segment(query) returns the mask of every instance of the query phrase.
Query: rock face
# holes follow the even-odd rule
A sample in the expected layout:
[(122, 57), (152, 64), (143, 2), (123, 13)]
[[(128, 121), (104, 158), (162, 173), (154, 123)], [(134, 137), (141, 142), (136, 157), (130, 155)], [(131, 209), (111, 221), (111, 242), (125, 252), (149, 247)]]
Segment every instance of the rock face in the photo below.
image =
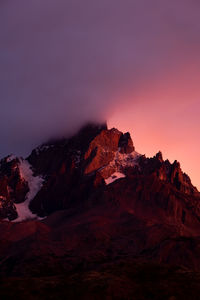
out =
[(140, 156), (134, 151), (134, 147), (131, 139), (129, 133), (124, 134), (116, 129), (107, 130), (106, 125), (88, 125), (82, 128), (78, 134), (68, 139), (46, 144), (34, 150), (28, 158), (34, 169), (36, 174), (43, 174), (46, 178), (44, 185), (30, 204), (30, 209), (36, 214), (43, 217), (57, 210), (70, 208), (79, 203), (81, 197), (81, 206), (86, 205), (90, 195), (96, 193), (96, 189), (106, 185), (104, 179), (106, 179), (119, 169), (123, 171), (131, 165), (135, 164), (134, 160)]
[[(189, 268), (198, 271), (200, 266), (200, 194), (192, 184), (188, 176), (182, 172), (180, 165), (177, 161), (171, 164), (168, 160), (163, 160), (162, 153), (157, 153), (153, 158), (148, 158), (136, 152), (129, 133), (124, 134), (116, 129), (108, 130), (105, 124), (101, 125), (89, 124), (72, 137), (55, 141), (51, 141), (33, 150), (29, 157), (25, 160), (10, 156), (2, 160), (0, 164), (0, 233), (2, 244), (0, 251), (0, 274), (4, 276), (37, 276), (42, 273), (54, 275), (61, 272), (75, 272), (74, 270), (93, 268), (97, 272), (96, 266), (120, 263), (121, 259), (124, 264), (136, 264), (132, 260), (147, 262), (161, 263)], [(30, 209), (29, 220), (18, 223), (8, 222), (3, 219), (19, 220), (19, 205), (27, 205), (26, 209)], [(42, 221), (38, 217), (45, 217)]]
[(14, 157), (8, 156), (8, 157), (2, 160), (1, 159), (0, 170), (0, 214), (1, 218), (7, 218), (10, 220), (17, 218), (17, 214), (16, 209), (14, 204), (16, 203), (20, 203), (25, 201), (25, 197), (29, 190), (29, 188), (28, 184), (22, 176), (20, 172), (20, 168), (19, 167), (20, 163), (19, 159)]
[[(180, 211), (184, 211), (182, 218), (186, 222), (191, 212), (186, 213), (185, 202), (190, 206), (194, 207), (195, 213), (199, 211), (199, 205), (198, 201), (200, 195), (196, 188), (192, 185), (188, 176), (182, 172), (180, 165), (176, 160), (172, 165), (168, 160), (164, 161), (161, 152), (157, 153), (153, 158), (148, 158), (136, 152), (129, 133), (123, 133), (114, 128), (109, 130), (105, 124), (100, 125), (88, 124), (79, 131), (76, 135), (69, 138), (49, 142), (33, 150), (31, 154), (26, 161), (31, 167), (33, 171), (33, 176), (43, 176), (44, 182), (40, 189), (34, 195), (30, 200), (29, 207), (32, 212), (40, 217), (44, 217), (58, 210), (69, 209), (76, 207), (87, 207), (93, 197), (101, 193), (101, 198), (103, 193), (102, 203), (111, 201), (106, 197), (109, 189), (119, 185), (115, 198), (115, 203), (120, 193), (121, 187), (126, 184), (126, 191), (123, 191), (123, 196), (120, 202), (126, 202), (125, 195), (127, 190), (130, 190), (130, 197), (129, 204), (133, 206), (134, 198), (139, 199), (144, 197), (144, 199), (150, 198), (151, 206), (155, 205), (155, 210), (162, 205), (164, 210), (163, 214), (168, 214), (167, 209), (169, 202), (173, 211), (172, 207), (177, 206), (179, 196), (183, 198), (180, 206)], [(17, 212), (15, 208), (15, 204), (25, 202), (29, 189), (29, 185), (22, 173), (20, 165), (22, 159), (11, 156), (2, 160), (0, 166), (0, 185), (1, 189), (0, 202), (0, 217), (3, 218), (13, 219), (17, 218)], [(154, 197), (150, 194), (151, 190), (156, 196), (158, 204), (154, 203)], [(149, 186), (149, 182), (156, 182), (154, 189)], [(124, 178), (119, 180), (115, 186), (114, 182), (119, 178)], [(142, 200), (136, 200), (137, 207)], [(159, 185), (163, 188), (157, 191)], [(107, 185), (112, 182), (112, 187)], [(171, 198), (176, 199), (171, 202)], [(177, 221), (177, 216), (173, 216)], [(160, 199), (164, 197), (165, 201)]]

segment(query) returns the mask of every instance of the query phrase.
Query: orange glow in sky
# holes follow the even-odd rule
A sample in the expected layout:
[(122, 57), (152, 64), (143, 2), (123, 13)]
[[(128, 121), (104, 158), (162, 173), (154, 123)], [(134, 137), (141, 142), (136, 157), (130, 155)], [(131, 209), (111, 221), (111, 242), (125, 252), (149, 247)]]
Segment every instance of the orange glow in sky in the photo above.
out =
[(108, 122), (108, 127), (116, 127), (123, 132), (130, 131), (135, 147), (138, 152), (147, 156), (153, 156), (160, 150), (163, 154), (164, 159), (168, 159), (172, 162), (177, 159), (181, 164), (182, 170), (190, 176), (193, 184), (200, 190), (200, 181), (199, 177), (200, 169), (200, 157), (199, 153), (200, 145), (199, 133), (200, 123), (199, 115), (200, 111), (199, 105), (199, 101), (188, 101), (181, 99), (180, 101), (172, 100), (162, 102), (156, 101), (137, 101), (133, 104), (131, 100), (117, 110), (112, 115)]

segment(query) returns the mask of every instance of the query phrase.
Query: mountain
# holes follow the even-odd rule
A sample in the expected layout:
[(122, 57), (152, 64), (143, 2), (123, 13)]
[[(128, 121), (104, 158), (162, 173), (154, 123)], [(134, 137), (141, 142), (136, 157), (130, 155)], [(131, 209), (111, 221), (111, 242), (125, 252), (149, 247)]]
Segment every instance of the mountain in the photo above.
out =
[(160, 152), (150, 159), (136, 152), (129, 133), (123, 133), (114, 128), (108, 130), (106, 124), (88, 124), (72, 137), (49, 141), (37, 148), (25, 159), (10, 155), (0, 161), (0, 235), (1, 239), (0, 256), (0, 274), (2, 281), (0, 292), (3, 298), (32, 299), (86, 299), (196, 299), (200, 292), (199, 272), (200, 264), (200, 193), (192, 184), (189, 177), (181, 170), (180, 164), (176, 161), (171, 164), (168, 160), (164, 160)]

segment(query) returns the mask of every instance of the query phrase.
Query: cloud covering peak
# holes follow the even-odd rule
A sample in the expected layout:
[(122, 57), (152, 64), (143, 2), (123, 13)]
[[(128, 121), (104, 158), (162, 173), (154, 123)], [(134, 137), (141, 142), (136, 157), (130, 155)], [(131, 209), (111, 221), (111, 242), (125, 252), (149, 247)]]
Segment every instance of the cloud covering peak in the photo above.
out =
[(173, 105), (174, 98), (181, 98), (184, 102), (187, 94), (193, 97), (197, 97), (197, 75), (199, 75), (200, 26), (199, 17), (200, 1), (175, 0), (171, 1), (145, 0), (103, 0), (99, 1), (89, 0), (11, 0), (1, 1), (0, 8), (0, 125), (1, 156), (9, 152), (26, 153), (33, 146), (55, 135), (66, 135), (74, 131), (86, 121), (103, 121), (111, 116), (116, 107), (127, 105), (131, 102), (157, 100), (166, 102), (166, 98)]

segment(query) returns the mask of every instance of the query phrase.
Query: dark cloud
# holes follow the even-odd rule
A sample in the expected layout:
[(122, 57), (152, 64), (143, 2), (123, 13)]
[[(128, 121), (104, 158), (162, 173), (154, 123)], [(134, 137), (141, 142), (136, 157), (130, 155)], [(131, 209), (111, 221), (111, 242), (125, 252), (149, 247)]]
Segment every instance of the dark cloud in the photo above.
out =
[[(9, 152), (26, 153), (35, 145), (53, 136), (71, 133), (87, 120), (103, 120), (109, 118), (116, 106), (121, 105), (130, 101), (136, 101), (139, 94), (151, 89), (155, 90), (158, 83), (169, 82), (173, 92), (174, 78), (178, 79), (177, 86), (185, 92), (181, 84), (182, 73), (189, 86), (188, 94), (192, 85), (194, 91), (197, 83), (191, 80), (190, 73), (198, 75), (199, 65), (200, 31), (199, 12), (200, 6), (199, 1), (175, 0), (171, 1), (149, 0), (31, 0), (9, 0), (0, 3), (0, 143), (1, 156)], [(187, 74), (184, 74), (184, 67), (187, 63)]]

